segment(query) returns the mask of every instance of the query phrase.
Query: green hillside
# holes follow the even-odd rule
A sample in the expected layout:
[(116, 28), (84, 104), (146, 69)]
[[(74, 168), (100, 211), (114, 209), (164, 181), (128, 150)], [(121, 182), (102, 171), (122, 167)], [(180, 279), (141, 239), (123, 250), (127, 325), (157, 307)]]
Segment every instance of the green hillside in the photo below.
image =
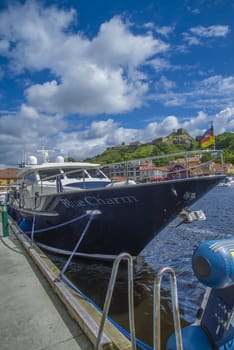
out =
[[(114, 147), (108, 148), (101, 154), (94, 157), (85, 160), (88, 161), (96, 162), (101, 164), (105, 164), (119, 162), (133, 159), (149, 157), (165, 154), (178, 152), (185, 151), (196, 150), (201, 149), (199, 141), (200, 138), (198, 136), (195, 140), (189, 135), (187, 131), (183, 129), (180, 129), (176, 132), (174, 132), (167, 136), (167, 137), (154, 140), (151, 142), (146, 144), (142, 144), (138, 142), (133, 143), (128, 145), (122, 144)], [(225, 133), (215, 137), (216, 149), (223, 150), (224, 152), (224, 161), (234, 164), (234, 133)]]

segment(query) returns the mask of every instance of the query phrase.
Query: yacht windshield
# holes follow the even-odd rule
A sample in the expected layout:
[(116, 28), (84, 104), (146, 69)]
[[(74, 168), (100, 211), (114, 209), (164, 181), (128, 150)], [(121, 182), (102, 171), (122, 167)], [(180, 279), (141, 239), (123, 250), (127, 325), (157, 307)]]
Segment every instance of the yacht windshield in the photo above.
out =
[(45, 170), (40, 170), (39, 172), (40, 180), (45, 181), (55, 181), (57, 176), (62, 174), (60, 169), (43, 169)]
[(37, 177), (35, 173), (33, 173), (35, 172), (31, 173), (25, 176), (24, 179), (25, 180), (28, 182), (36, 182), (37, 181)]
[(106, 177), (103, 172), (99, 169), (95, 168), (88, 168), (90, 169), (85, 169), (71, 170), (63, 169), (64, 173), (66, 174), (67, 178), (74, 178), (78, 179), (87, 178), (93, 178), (106, 179)]
[(94, 178), (105, 178), (106, 180), (106, 177), (102, 171), (99, 169), (96, 168), (92, 169), (88, 169), (87, 171), (90, 176)]
[(63, 171), (65, 174), (67, 178), (72, 179), (70, 178), (75, 179), (73, 178), (78, 179), (87, 178), (88, 176), (86, 172), (82, 169), (73, 170), (63, 169)]

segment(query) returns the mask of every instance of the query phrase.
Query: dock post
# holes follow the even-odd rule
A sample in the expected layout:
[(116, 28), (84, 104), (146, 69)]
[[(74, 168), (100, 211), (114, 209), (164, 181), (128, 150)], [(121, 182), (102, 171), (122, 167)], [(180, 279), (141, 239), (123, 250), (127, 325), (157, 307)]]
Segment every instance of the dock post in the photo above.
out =
[(2, 206), (1, 210), (2, 214), (2, 225), (3, 235), (4, 237), (8, 237), (9, 235), (8, 218), (7, 208), (6, 203), (2, 203), (1, 206)]

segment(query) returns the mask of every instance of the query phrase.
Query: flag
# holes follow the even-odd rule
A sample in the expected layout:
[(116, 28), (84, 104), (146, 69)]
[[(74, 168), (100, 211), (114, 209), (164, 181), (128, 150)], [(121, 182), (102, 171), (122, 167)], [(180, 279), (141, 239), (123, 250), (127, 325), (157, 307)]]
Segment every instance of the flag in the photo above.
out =
[(214, 133), (213, 124), (211, 124), (211, 127), (206, 131), (202, 137), (201, 136), (200, 143), (202, 148), (206, 148), (215, 143)]

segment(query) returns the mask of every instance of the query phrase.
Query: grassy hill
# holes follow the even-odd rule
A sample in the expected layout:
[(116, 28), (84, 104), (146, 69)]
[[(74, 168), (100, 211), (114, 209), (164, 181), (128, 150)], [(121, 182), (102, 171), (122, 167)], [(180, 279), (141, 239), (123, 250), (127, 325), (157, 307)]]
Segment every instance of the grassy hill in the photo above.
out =
[[(179, 129), (173, 132), (166, 137), (162, 138), (156, 139), (149, 143), (143, 144), (139, 142), (135, 142), (128, 145), (122, 144), (114, 147), (108, 148), (101, 154), (94, 157), (85, 160), (88, 161), (96, 162), (100, 164), (105, 164), (124, 161), (133, 159), (149, 157), (165, 154), (178, 152), (185, 151), (196, 150), (201, 149), (199, 141), (200, 138), (193, 139), (185, 129)], [(215, 137), (216, 149), (223, 150), (224, 152), (224, 161), (234, 164), (234, 133), (225, 133)]]

